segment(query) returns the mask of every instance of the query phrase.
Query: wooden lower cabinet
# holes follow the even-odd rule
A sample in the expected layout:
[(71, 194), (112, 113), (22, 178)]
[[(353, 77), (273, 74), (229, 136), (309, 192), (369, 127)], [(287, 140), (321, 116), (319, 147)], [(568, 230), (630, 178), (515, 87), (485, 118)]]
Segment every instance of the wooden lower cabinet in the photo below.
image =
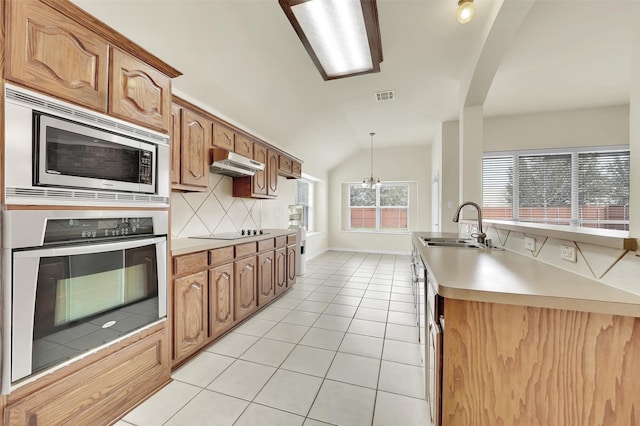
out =
[(235, 317), (237, 322), (245, 318), (255, 311), (257, 307), (256, 264), (257, 260), (255, 256), (234, 261), (234, 287)]
[(275, 295), (274, 281), (275, 267), (274, 251), (259, 254), (257, 258), (258, 262), (257, 276), (258, 296), (258, 305), (261, 306), (273, 299)]
[(447, 426), (514, 425), (640, 425), (640, 318), (534, 307), (445, 299), (444, 304), (445, 319), (443, 361), (442, 424)]
[(275, 265), (274, 278), (275, 296), (279, 295), (287, 289), (287, 251), (286, 246), (275, 250), (275, 254), (274, 265)]
[(6, 406), (2, 424), (14, 426), (95, 425), (111, 424), (145, 398), (170, 381), (170, 366), (167, 331), (164, 326), (160, 331), (151, 334), (98, 361), (15, 402)]
[(296, 266), (296, 257), (297, 245), (288, 245), (287, 248), (287, 287), (293, 286), (296, 282), (296, 273), (297, 275)]
[(207, 271), (202, 271), (174, 280), (174, 301), (175, 307), (173, 320), (174, 324), (174, 360), (179, 361), (195, 352), (203, 346), (207, 340), (208, 328), (207, 314), (208, 310), (208, 290)]
[(234, 325), (235, 318), (234, 313), (234, 302), (233, 263), (229, 263), (209, 270), (209, 336), (213, 338), (220, 336)]

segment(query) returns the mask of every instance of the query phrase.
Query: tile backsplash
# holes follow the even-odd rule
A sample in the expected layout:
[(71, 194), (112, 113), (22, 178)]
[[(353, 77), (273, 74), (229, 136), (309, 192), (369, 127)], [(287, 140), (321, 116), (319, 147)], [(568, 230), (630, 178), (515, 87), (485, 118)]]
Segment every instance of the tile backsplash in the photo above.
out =
[[(630, 251), (605, 247), (586, 243), (554, 238), (543, 235), (514, 231), (488, 226), (486, 230), (487, 238), (492, 239), (494, 245), (503, 247), (508, 250), (598, 281), (611, 286), (636, 294), (640, 294), (640, 280), (632, 277), (640, 277), (640, 257), (636, 256), (635, 251)], [(561, 245), (576, 246), (576, 262), (572, 262), (561, 259), (560, 255)], [(535, 251), (525, 249), (524, 240), (525, 236), (535, 238)], [(461, 224), (460, 233), (469, 234), (475, 231), (476, 227), (468, 224)]]
[(209, 174), (209, 192), (171, 192), (171, 238), (181, 238), (216, 233), (233, 232), (243, 229), (261, 229), (261, 214), (262, 202), (258, 200), (232, 197), (232, 186), (233, 182), (231, 177), (215, 174)]

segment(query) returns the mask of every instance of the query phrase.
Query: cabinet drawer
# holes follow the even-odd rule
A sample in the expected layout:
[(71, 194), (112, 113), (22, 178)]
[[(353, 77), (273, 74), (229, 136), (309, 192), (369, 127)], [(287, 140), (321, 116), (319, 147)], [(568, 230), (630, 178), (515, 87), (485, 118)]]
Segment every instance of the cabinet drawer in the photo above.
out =
[(287, 237), (285, 236), (280, 236), (275, 238), (275, 248), (281, 248), (286, 246), (287, 242)]
[(209, 264), (211, 266), (216, 266), (233, 261), (234, 257), (234, 247), (232, 246), (211, 250), (209, 252), (210, 259)]
[(252, 243), (248, 243), (237, 245), (235, 247), (235, 254), (236, 258), (238, 258), (246, 256), (251, 254), (255, 254), (257, 251), (257, 246), (256, 242), (250, 242)]
[(258, 241), (258, 252), (265, 252), (263, 251), (273, 250), (275, 247), (275, 239), (273, 238), (269, 238), (269, 239)]
[(287, 245), (295, 244), (297, 239), (297, 238), (296, 234), (290, 234), (288, 235), (287, 236)]
[(174, 274), (176, 276), (199, 271), (207, 269), (208, 265), (208, 256), (206, 251), (182, 256), (174, 257), (173, 260)]
[(166, 331), (162, 329), (83, 369), (29, 395), (6, 407), (4, 414), (4, 419), (7, 425), (87, 425), (112, 424), (118, 418), (170, 380), (170, 367)]

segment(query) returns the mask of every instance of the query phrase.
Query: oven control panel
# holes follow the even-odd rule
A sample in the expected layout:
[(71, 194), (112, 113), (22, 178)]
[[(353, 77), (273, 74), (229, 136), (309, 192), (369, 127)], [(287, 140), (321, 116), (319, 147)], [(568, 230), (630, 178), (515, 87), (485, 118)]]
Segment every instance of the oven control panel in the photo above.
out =
[(141, 236), (154, 235), (153, 228), (153, 219), (150, 217), (128, 217), (124, 218), (90, 218), (68, 219), (49, 219), (45, 229), (44, 244), (75, 242), (86, 240), (102, 240), (107, 239), (136, 237)]

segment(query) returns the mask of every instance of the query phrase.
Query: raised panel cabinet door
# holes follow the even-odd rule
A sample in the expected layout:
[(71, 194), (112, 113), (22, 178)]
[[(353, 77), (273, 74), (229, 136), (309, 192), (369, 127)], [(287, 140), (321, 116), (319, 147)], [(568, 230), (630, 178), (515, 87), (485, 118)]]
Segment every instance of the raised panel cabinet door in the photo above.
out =
[(6, 44), (7, 78), (59, 98), (102, 112), (107, 112), (108, 68), (108, 59), (109, 47), (107, 42), (69, 18), (40, 2), (22, 0), (3, 2), (8, 14), (7, 40)]
[(271, 300), (275, 296), (274, 281), (275, 266), (274, 261), (274, 251), (263, 253), (258, 255), (258, 274), (257, 278), (258, 282), (258, 305), (260, 306)]
[(297, 178), (301, 178), (301, 173), (302, 167), (301, 163), (297, 162), (298, 161), (293, 161), (292, 164), (292, 173), (293, 177)]
[(252, 256), (247, 258), (238, 260), (234, 262), (234, 301), (236, 321), (242, 320), (253, 312), (254, 312), (257, 306), (256, 271), (256, 257)]
[(267, 192), (268, 195), (276, 196), (278, 191), (278, 165), (279, 159), (278, 153), (270, 150), (268, 152), (268, 159), (266, 168), (267, 172), (267, 183), (268, 187)]
[(171, 137), (170, 141), (171, 147), (171, 183), (180, 184), (180, 170), (181, 158), (180, 154), (181, 140), (181, 108), (173, 103), (171, 114)]
[(209, 331), (210, 337), (216, 337), (222, 334), (234, 325), (234, 306), (233, 263), (228, 263), (209, 270)]
[(235, 134), (233, 130), (219, 123), (214, 122), (213, 127), (213, 146), (225, 149), (229, 151), (233, 151), (235, 144)]
[(293, 286), (296, 282), (296, 259), (297, 245), (291, 245), (287, 247), (287, 287)]
[(289, 158), (283, 155), (279, 155), (279, 171), (283, 173), (286, 177), (286, 175), (290, 175), (292, 171), (292, 160)]
[(208, 186), (208, 178), (209, 174), (208, 165), (208, 155), (211, 137), (211, 122), (207, 119), (198, 114), (186, 109), (182, 109), (182, 132), (181, 155), (181, 184), (199, 186), (204, 187)]
[(254, 150), (253, 159), (261, 163), (265, 164), (265, 169), (261, 171), (257, 171), (252, 178), (252, 193), (255, 195), (267, 195), (267, 150), (263, 145), (254, 144)]
[(207, 328), (206, 313), (208, 308), (207, 285), (207, 271), (203, 271), (198, 273), (179, 278), (174, 280), (174, 299), (175, 303), (174, 320), (174, 359), (179, 360), (184, 358), (199, 349), (205, 342), (207, 338)]
[(283, 247), (275, 250), (275, 261), (274, 259), (275, 266), (274, 279), (275, 295), (278, 295), (285, 291), (287, 287), (287, 247)]
[(112, 48), (110, 69), (111, 79), (109, 105), (109, 113), (124, 119), (164, 132), (169, 130), (171, 111), (171, 79), (167, 76), (141, 61), (115, 48)]
[(236, 134), (234, 151), (239, 154), (249, 158), (253, 158), (254, 145), (253, 141), (245, 136), (240, 134)]

